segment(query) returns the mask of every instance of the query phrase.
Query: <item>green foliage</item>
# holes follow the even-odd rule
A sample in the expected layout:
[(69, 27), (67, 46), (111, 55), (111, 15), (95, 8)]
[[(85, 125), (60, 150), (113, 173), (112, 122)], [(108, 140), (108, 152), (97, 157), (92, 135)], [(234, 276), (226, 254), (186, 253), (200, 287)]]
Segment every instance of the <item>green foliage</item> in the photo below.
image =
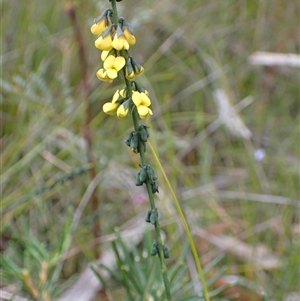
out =
[(50, 245), (42, 241), (32, 233), (27, 222), (24, 217), (21, 217), (18, 224), (20, 228), (18, 230), (10, 226), (12, 236), (9, 244), (5, 252), (1, 256), (0, 264), (2, 281), (3, 284), (15, 283), (20, 291), (26, 291), (30, 297), (36, 300), (52, 300), (64, 287), (58, 285), (62, 265), (62, 255), (68, 246), (69, 240), (71, 221), (71, 212), (67, 212), (65, 222), (60, 236), (54, 245)]
[[(119, 3), (123, 6), (122, 15), (133, 22), (138, 42), (133, 53), (146, 69), (140, 80), (153, 97), (154, 114), (148, 124), (151, 141), (186, 214), (192, 231), (197, 226), (204, 228), (223, 224), (226, 230), (219, 234), (237, 237), (254, 249), (261, 244), (276, 255), (282, 265), (269, 270), (258, 269), (254, 264), (227, 252), (216, 268), (230, 274), (238, 274), (262, 286), (272, 300), (282, 300), (287, 293), (297, 291), (299, 275), (299, 215), (298, 148), (299, 92), (298, 69), (287, 67), (266, 67), (253, 66), (248, 63), (248, 56), (257, 50), (284, 53), (299, 53), (299, 44), (295, 25), (298, 19), (299, 5), (297, 1), (256, 1), (237, 0), (227, 1), (170, 1), (146, 0), (138, 4), (136, 0), (125, 0)], [(82, 134), (84, 107), (77, 50), (69, 20), (60, 1), (22, 1), (12, 0), (2, 2), (2, 42), (0, 90), (1, 114), (0, 118), (1, 138), (1, 194), (0, 198), (1, 228), (1, 264), (1, 278), (5, 275), (11, 285), (21, 289), (20, 294), (27, 292), (22, 281), (21, 269), (33, 269), (33, 281), (39, 285), (40, 259), (63, 263), (55, 282), (57, 291), (61, 290), (68, 280), (77, 275), (92, 255), (93, 238), (91, 234), (91, 222), (98, 217), (101, 221), (103, 234), (112, 233), (115, 226), (119, 226), (138, 213), (144, 214), (149, 209), (137, 187), (130, 185), (135, 179), (138, 163), (121, 144), (132, 129), (129, 118), (122, 120), (122, 127), (118, 123), (118, 119), (105, 116), (101, 110), (103, 103), (110, 100), (116, 88), (124, 88), (122, 84), (110, 85), (100, 83), (94, 76), (99, 67), (99, 56), (93, 45), (93, 38), (89, 30), (93, 17), (109, 5), (108, 1), (78, 1), (77, 15), (84, 37), (87, 54), (91, 87), (93, 153), (99, 175), (98, 188), (103, 204), (95, 213), (84, 208), (67, 250), (75, 252), (67, 259), (59, 257), (62, 235), (69, 206), (77, 210), (90, 183), (87, 171), (43, 191), (40, 187), (49, 187), (64, 175), (70, 175), (78, 167), (88, 168)], [(232, 136), (224, 126), (214, 123), (219, 117), (210, 82), (226, 91), (233, 106), (250, 94), (254, 101), (239, 112), (239, 116), (252, 132), (251, 140), (243, 140)], [(168, 226), (170, 245), (174, 251), (180, 223), (171, 202), (166, 184), (158, 173), (160, 193), (156, 195), (162, 220), (172, 218), (177, 222)], [(213, 59), (210, 74), (206, 74), (194, 50), (199, 50)], [(263, 148), (266, 156), (260, 161), (254, 160), (254, 152)], [(210, 254), (199, 245), (200, 254)], [(151, 275), (150, 284), (156, 272), (154, 267)], [(11, 235), (17, 237), (17, 242), (9, 239)], [(114, 284), (106, 280), (109, 289)], [(123, 289), (119, 296), (119, 301), (124, 295)], [(172, 271), (173, 263), (167, 267)]]
[[(143, 240), (139, 249), (132, 243), (124, 241), (117, 232), (117, 240), (112, 242), (112, 248), (116, 261), (116, 270), (112, 270), (103, 263), (99, 264), (99, 266), (91, 265), (94, 272), (104, 286), (106, 290), (111, 291), (114, 298), (117, 298), (114, 292), (121, 293), (120, 288), (125, 292), (126, 300), (149, 300), (162, 301), (166, 299), (160, 268), (158, 263), (149, 253), (152, 242), (151, 233), (147, 230), (143, 236)], [(176, 300), (183, 301), (198, 301), (205, 300), (202, 289), (196, 289), (200, 281), (196, 278), (192, 279), (187, 267), (187, 262), (188, 242), (186, 242), (175, 260), (171, 258), (170, 267), (167, 275), (170, 280), (172, 297)], [(209, 288), (211, 300), (215, 301), (220, 300), (226, 301), (231, 299), (220, 298), (220, 292), (224, 291), (227, 287), (222, 287), (218, 289)], [(216, 257), (205, 272), (207, 273), (219, 263), (221, 257)], [(222, 272), (213, 278), (208, 280), (211, 286), (222, 274)], [(114, 279), (114, 283), (108, 283), (104, 276), (106, 272), (110, 278)], [(128, 250), (129, 243), (132, 250)]]

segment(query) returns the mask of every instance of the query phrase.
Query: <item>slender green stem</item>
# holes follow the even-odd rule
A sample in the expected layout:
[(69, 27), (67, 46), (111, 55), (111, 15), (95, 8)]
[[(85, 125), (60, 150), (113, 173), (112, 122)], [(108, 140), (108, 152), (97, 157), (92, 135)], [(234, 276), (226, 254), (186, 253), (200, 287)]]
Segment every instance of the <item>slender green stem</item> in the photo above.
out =
[[(163, 246), (162, 241), (160, 230), (160, 226), (158, 222), (154, 223), (155, 229), (156, 239), (158, 250), (158, 256), (159, 258), (161, 271), (165, 288), (166, 297), (168, 301), (173, 301), (170, 291), (170, 284), (167, 273), (167, 268), (164, 262)], [(137, 110), (135, 106), (130, 106), (132, 110), (132, 115), (133, 123), (135, 131), (139, 131), (139, 118)], [(146, 186), (149, 198), (151, 209), (155, 209), (155, 203), (151, 187), (150, 181), (148, 178), (146, 181)], [(141, 141), (139, 141), (139, 148), (138, 146), (142, 166), (146, 166), (147, 164), (146, 162), (144, 148)], [(117, 24), (119, 19), (116, 4), (116, 0), (111, 0), (111, 2), (113, 13), (113, 19), (115, 24)], [(128, 96), (131, 97), (132, 95), (132, 90), (130, 81), (125, 77), (125, 70), (123, 67), (123, 74), (126, 85)], [(121, 49), (120, 53), (126, 60), (125, 51)]]
[[(170, 289), (170, 283), (167, 274), (167, 268), (164, 262), (163, 247), (161, 235), (160, 230), (160, 226), (158, 222), (157, 222), (153, 225), (155, 226), (156, 240), (158, 247), (158, 255), (160, 263), (161, 271), (163, 278), (167, 300), (171, 301), (173, 300), (171, 296)], [(149, 198), (150, 206), (151, 204), (151, 209), (155, 209), (155, 203), (149, 179), (147, 179), (146, 182), (146, 186)], [(138, 119), (138, 114), (136, 109), (134, 107), (132, 114), (133, 121), (135, 130), (137, 131), (139, 126)], [(146, 162), (145, 156), (144, 149), (141, 142), (139, 142), (139, 148), (140, 152), (139, 152), (141, 160), (143, 166), (147, 165)]]
[(185, 217), (175, 193), (162, 166), (158, 157), (150, 141), (148, 141), (148, 145), (149, 145), (153, 155), (160, 169), (172, 195), (175, 205), (180, 217), (187, 236), (194, 259), (198, 272), (200, 278), (202, 283), (204, 295), (206, 301), (210, 301), (210, 299), (208, 289), (206, 283), (204, 274), (200, 260), (197, 251), (192, 235)]

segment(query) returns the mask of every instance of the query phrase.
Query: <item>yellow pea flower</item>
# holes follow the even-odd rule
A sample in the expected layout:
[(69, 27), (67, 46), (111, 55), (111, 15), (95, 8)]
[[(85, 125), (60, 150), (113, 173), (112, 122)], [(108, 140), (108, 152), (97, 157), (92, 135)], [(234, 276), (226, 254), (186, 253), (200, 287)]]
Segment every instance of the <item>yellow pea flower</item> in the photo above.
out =
[(118, 75), (118, 71), (119, 71), (124, 67), (125, 63), (125, 59), (122, 57), (116, 57), (112, 55), (110, 55), (105, 59), (104, 64), (104, 68), (99, 69), (97, 73), (96, 74), (99, 79), (103, 81), (105, 81), (112, 82), (114, 78), (116, 78)]
[(144, 68), (133, 58), (131, 58), (131, 64), (135, 74), (136, 75), (142, 74), (144, 72)]
[(141, 105), (145, 106), (147, 107), (151, 105), (151, 102), (148, 96), (143, 92), (141, 93), (137, 91), (133, 91), (132, 98), (133, 101), (136, 106), (139, 107)]
[(112, 39), (111, 34), (107, 34), (104, 38), (101, 35), (95, 42), (95, 47), (101, 50), (108, 51), (109, 51), (113, 48), (112, 45)]
[(126, 116), (127, 116), (129, 110), (128, 108), (126, 109), (125, 110), (124, 105), (120, 105), (117, 110), (117, 116), (118, 118), (122, 118)]
[(132, 66), (131, 59), (132, 58), (127, 58), (126, 62), (125, 71), (125, 77), (130, 80), (133, 80), (135, 77), (135, 73)]
[(119, 35), (121, 36), (116, 35), (118, 34), (116, 33), (113, 40), (111, 44), (113, 48), (117, 50), (121, 50), (123, 49), (128, 50), (129, 48), (129, 44), (124, 35), (124, 34)]
[(126, 68), (125, 71), (125, 77), (129, 80), (133, 80), (135, 77), (135, 73), (132, 71), (130, 74), (128, 68)]
[(126, 97), (125, 93), (125, 89), (121, 89), (121, 90), (118, 89), (114, 94), (112, 99), (112, 103), (113, 103), (117, 102), (120, 98), (124, 98)]
[(110, 78), (109, 78), (106, 71), (102, 68), (103, 69), (99, 69), (96, 74), (96, 75), (98, 78), (99, 79), (103, 81), (110, 82), (110, 83), (114, 80)]
[(125, 37), (127, 41), (130, 46), (134, 45), (136, 43), (136, 39), (134, 35), (132, 34), (131, 33), (128, 29), (128, 28), (125, 27), (123, 31)]
[(113, 79), (117, 77), (118, 71), (119, 71), (123, 68), (125, 64), (125, 60), (122, 56), (116, 57), (112, 55), (109, 55), (105, 60), (103, 66), (107, 73), (107, 76), (111, 79)]
[(119, 104), (115, 103), (108, 102), (103, 105), (103, 112), (109, 115), (114, 115), (116, 113), (119, 106)]
[(108, 26), (107, 26), (105, 18), (104, 18), (99, 21), (99, 22), (92, 25), (91, 30), (92, 34), (97, 35), (101, 34), (105, 29), (107, 29)]
[(147, 116), (152, 115), (153, 115), (153, 113), (151, 109), (146, 106), (141, 105), (137, 107), (137, 110), (139, 115), (141, 119), (145, 119)]

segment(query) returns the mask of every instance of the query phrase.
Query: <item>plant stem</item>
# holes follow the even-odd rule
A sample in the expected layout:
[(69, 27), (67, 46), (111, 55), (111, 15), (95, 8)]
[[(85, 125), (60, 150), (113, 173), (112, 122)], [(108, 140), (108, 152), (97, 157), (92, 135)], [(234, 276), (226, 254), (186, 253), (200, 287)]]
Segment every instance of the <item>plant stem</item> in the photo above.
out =
[[(171, 296), (170, 289), (170, 285), (169, 280), (167, 274), (167, 268), (164, 262), (163, 247), (160, 230), (160, 226), (158, 222), (157, 222), (153, 225), (155, 226), (156, 240), (158, 247), (158, 252), (161, 270), (165, 287), (166, 296), (169, 301), (173, 300)], [(151, 209), (155, 209), (155, 203), (149, 179), (147, 179), (146, 182), (146, 186), (150, 203)], [(142, 166), (146, 166), (147, 164), (146, 163), (144, 149), (142, 144), (140, 140), (139, 142), (139, 152), (142, 164)], [(134, 108), (132, 114), (133, 121), (135, 130), (137, 131), (139, 126), (138, 119), (138, 114), (136, 108)]]
[[(155, 228), (156, 239), (158, 250), (158, 256), (159, 258), (161, 271), (165, 288), (166, 297), (168, 301), (173, 301), (170, 291), (170, 284), (167, 273), (167, 268), (164, 262), (163, 246), (162, 241), (160, 230), (160, 226), (158, 222), (155, 222), (154, 226)], [(135, 106), (131, 105), (133, 123), (135, 131), (138, 132), (139, 130), (139, 118), (137, 110)], [(155, 203), (149, 179), (147, 178), (146, 182), (146, 186), (149, 198), (151, 209), (155, 209)], [(145, 157), (145, 153), (144, 148), (141, 141), (139, 139), (139, 148), (138, 146), (142, 167), (147, 165)], [(115, 24), (118, 24), (118, 20), (119, 20), (116, 3), (116, 0), (111, 0), (111, 2), (113, 13), (113, 19)], [(132, 98), (132, 90), (130, 81), (125, 77), (125, 68), (123, 68), (123, 74), (126, 85), (128, 96)], [(126, 59), (125, 52), (126, 51), (122, 50), (120, 52), (122, 56)]]
[(153, 155), (160, 169), (172, 195), (175, 205), (176, 208), (178, 212), (185, 231), (189, 242), (192, 254), (194, 258), (200, 279), (202, 283), (203, 290), (205, 298), (206, 301), (210, 301), (210, 299), (205, 277), (199, 257), (197, 251), (192, 235), (185, 217), (179, 202), (170, 182), (169, 181), (167, 176), (154, 149), (152, 145), (149, 140), (148, 145), (149, 145)]

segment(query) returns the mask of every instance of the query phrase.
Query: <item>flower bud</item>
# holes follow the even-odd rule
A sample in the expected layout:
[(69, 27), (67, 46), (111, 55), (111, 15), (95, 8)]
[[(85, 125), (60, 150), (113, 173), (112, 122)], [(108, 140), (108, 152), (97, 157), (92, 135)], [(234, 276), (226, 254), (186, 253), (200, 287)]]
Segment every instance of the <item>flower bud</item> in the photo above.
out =
[(140, 182), (145, 183), (145, 182), (147, 178), (147, 173), (145, 168), (142, 168), (139, 174), (139, 178)]
[(148, 223), (150, 223), (150, 217), (152, 212), (151, 208), (150, 210), (148, 210), (145, 217), (145, 221)]
[(158, 212), (156, 208), (154, 209), (153, 209), (151, 214), (150, 217), (150, 221), (152, 225), (153, 223), (153, 225), (157, 222), (158, 216)]
[(148, 130), (147, 131), (147, 126), (143, 125), (140, 125), (139, 127), (139, 131), (140, 137), (143, 142), (147, 142), (147, 140), (149, 137), (150, 136)]
[(135, 132), (134, 132), (130, 142), (130, 145), (131, 149), (137, 149), (138, 147), (138, 142), (139, 142), (138, 138), (138, 134)]
[(128, 137), (125, 141), (126, 145), (130, 147), (130, 143), (134, 132), (133, 130), (132, 133), (131, 131)]
[(144, 68), (138, 63), (137, 62), (135, 59), (131, 58), (131, 63), (135, 74), (138, 75), (143, 73), (144, 72)]
[(136, 186), (142, 186), (143, 184), (144, 183), (140, 181), (140, 175), (141, 171), (139, 171), (136, 177), (136, 184), (135, 182)]
[(147, 167), (147, 174), (150, 181), (153, 182), (158, 179), (157, 178), (157, 177), (153, 168), (149, 165)]
[(152, 193), (154, 194), (155, 193), (159, 193), (158, 186), (156, 182), (152, 182), (151, 184), (150, 182)]
[(166, 258), (166, 259), (170, 257), (168, 248), (164, 246), (163, 245), (163, 250), (164, 258)]
[(126, 110), (123, 103), (122, 105), (119, 106), (117, 110), (117, 116), (118, 118), (122, 118), (126, 116), (127, 116), (129, 109), (127, 108)]
[(158, 249), (156, 241), (153, 241), (152, 247), (151, 250), (151, 255), (154, 256), (158, 254)]
[(126, 61), (125, 72), (125, 77), (130, 80), (134, 79), (135, 74), (131, 63), (131, 59), (129, 57)]
[(108, 102), (103, 105), (103, 112), (109, 115), (114, 115), (116, 113), (119, 106), (119, 104), (115, 103)]

